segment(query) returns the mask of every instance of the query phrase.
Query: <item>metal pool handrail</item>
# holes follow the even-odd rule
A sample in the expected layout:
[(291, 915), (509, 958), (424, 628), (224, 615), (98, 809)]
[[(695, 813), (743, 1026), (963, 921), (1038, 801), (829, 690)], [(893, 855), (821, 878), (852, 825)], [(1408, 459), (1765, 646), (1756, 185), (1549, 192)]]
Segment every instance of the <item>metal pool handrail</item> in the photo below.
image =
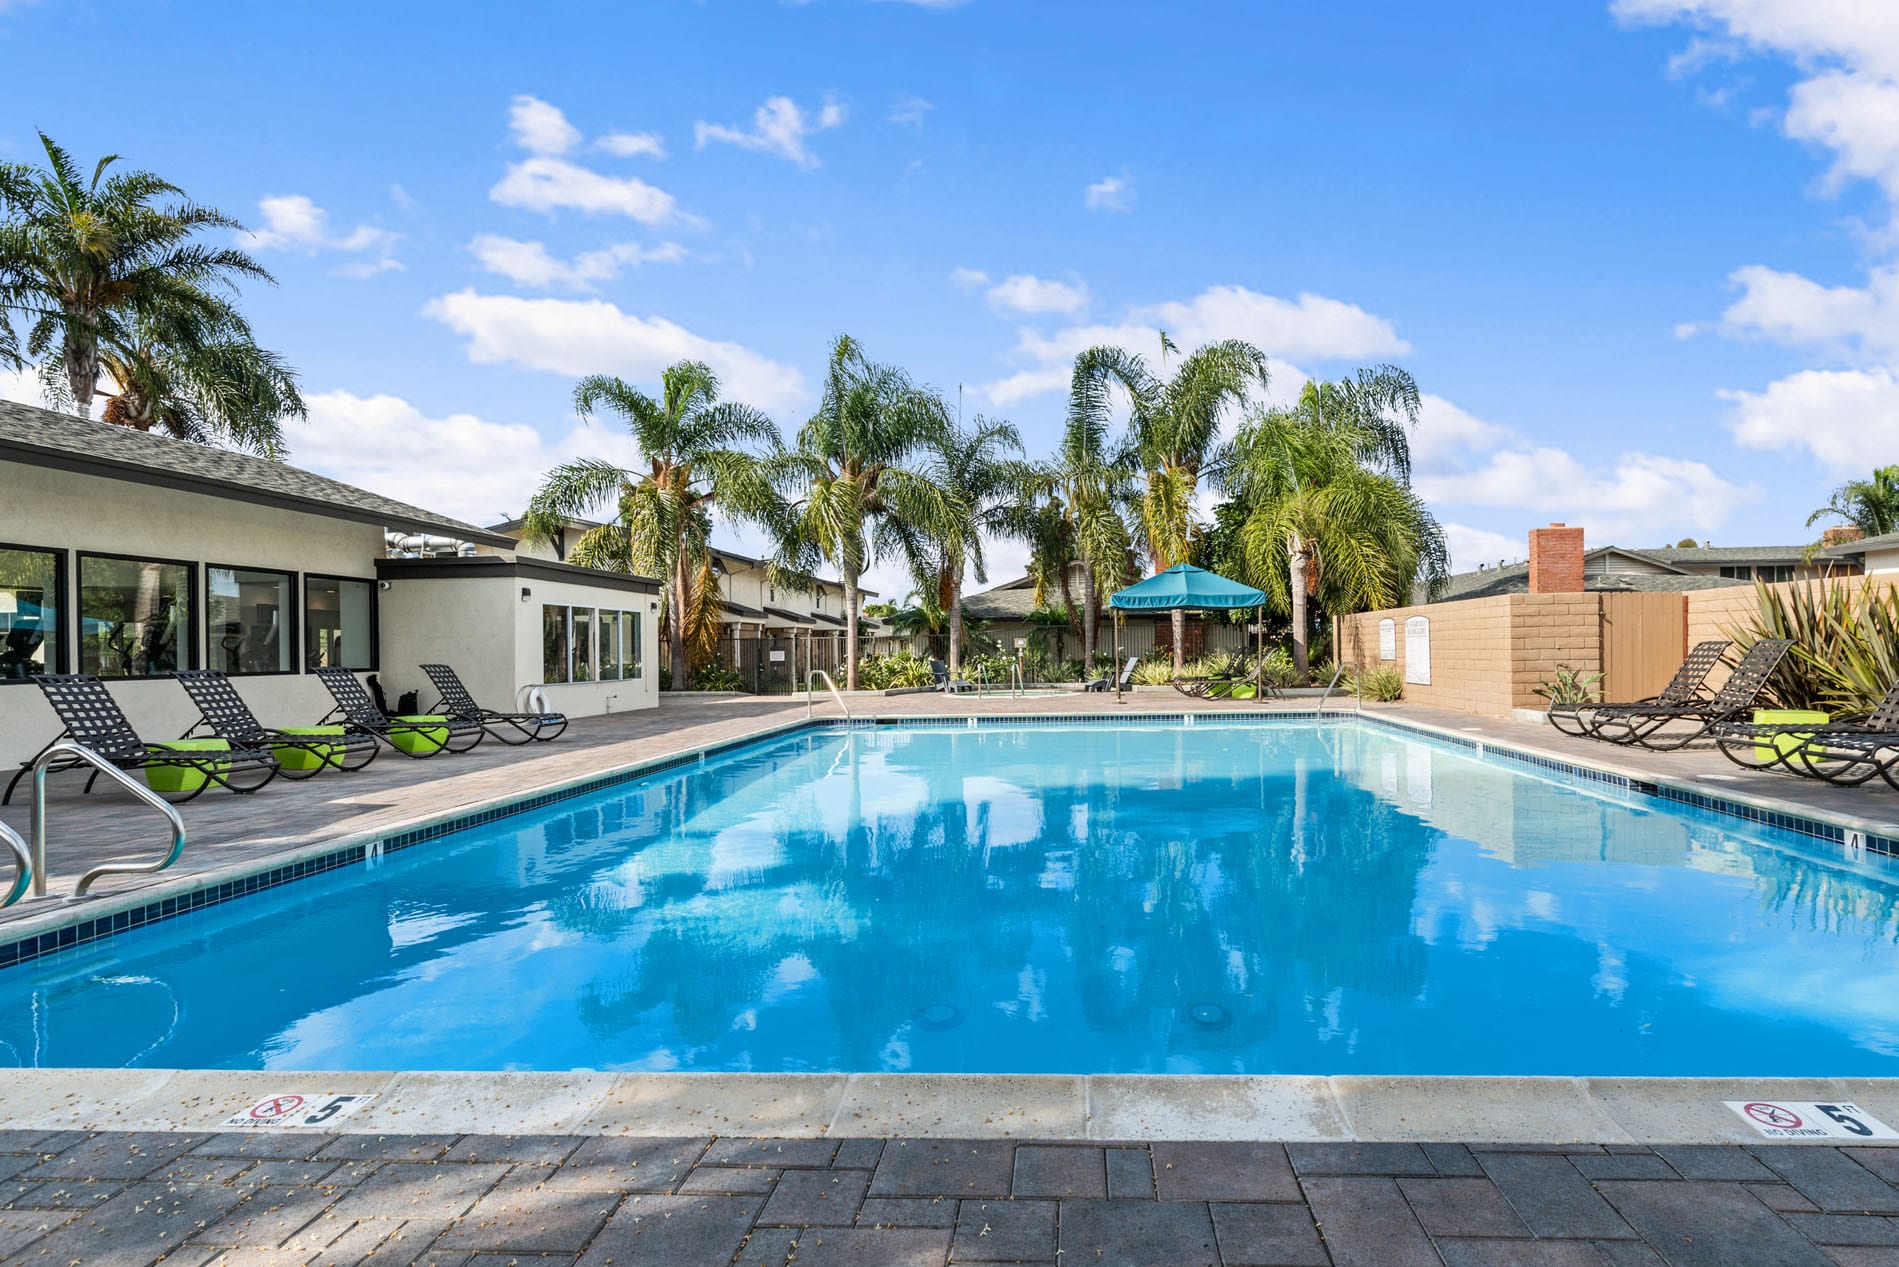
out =
[(162, 812), (168, 821), (172, 838), (170, 850), (160, 861), (144, 863), (104, 863), (84, 873), (75, 887), (73, 897), (84, 897), (95, 880), (108, 875), (156, 873), (169, 867), (180, 857), (186, 842), (186, 827), (177, 809), (91, 749), (70, 741), (55, 743), (36, 758), (32, 765), (33, 789), (30, 841), (33, 896), (46, 897), (46, 778), (50, 762), (61, 757), (76, 759), (110, 778), (143, 803)]
[(1323, 712), (1327, 702), (1345, 668), (1345, 664), (1341, 663), (1335, 668), (1333, 676), (1319, 702), (1317, 711)]
[(32, 861), (25, 842), (16, 832), (4, 823), (0, 823), (0, 843), (12, 857), (15, 873), (11, 887), (0, 899), (0, 909), (10, 906), (19, 899), (26, 889), (33, 875)]
[(850, 711), (834, 681), (826, 671), (813, 668), (807, 672), (807, 720), (813, 716), (814, 708), (814, 693), (813, 684), (818, 678), (825, 682), (830, 693), (842, 710), (847, 721), (851, 716)]

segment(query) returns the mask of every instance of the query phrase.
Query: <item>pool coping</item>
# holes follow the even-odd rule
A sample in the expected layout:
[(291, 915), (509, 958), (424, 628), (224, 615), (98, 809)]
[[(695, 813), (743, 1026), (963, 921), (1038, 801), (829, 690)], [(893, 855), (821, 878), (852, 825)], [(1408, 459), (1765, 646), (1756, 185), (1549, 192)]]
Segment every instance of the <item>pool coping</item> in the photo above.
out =
[[(1842, 1101), (1899, 1127), (1899, 1078), (1714, 1078), (1165, 1074), (1027, 1075), (862, 1073), (328, 1072), (32, 1068), (13, 1070), (0, 1090), (0, 1124), (43, 1129), (208, 1131), (263, 1096), (292, 1091), (375, 1095), (362, 1111), (316, 1129), (350, 1133), (430, 1133), (985, 1137), (1057, 1140), (1180, 1139), (1394, 1142), (1444, 1140), (1503, 1143), (1762, 1143), (1764, 1139), (1722, 1103), (1726, 1100)], [(1379, 711), (1283, 709), (1180, 714), (970, 714), (798, 719), (610, 770), (556, 781), (526, 794), (502, 794), (414, 820), (316, 841), (271, 856), (120, 894), (66, 903), (7, 928), (1, 967), (414, 845), (512, 814), (637, 780), (746, 746), (809, 730), (940, 723), (977, 727), (1064, 724), (1159, 725), (1230, 721), (1361, 721), (1817, 837), (1847, 848), (1899, 855), (1899, 825), (1838, 813), (1789, 812), (1773, 799), (1738, 790), (1713, 794), (1690, 778), (1655, 775)]]

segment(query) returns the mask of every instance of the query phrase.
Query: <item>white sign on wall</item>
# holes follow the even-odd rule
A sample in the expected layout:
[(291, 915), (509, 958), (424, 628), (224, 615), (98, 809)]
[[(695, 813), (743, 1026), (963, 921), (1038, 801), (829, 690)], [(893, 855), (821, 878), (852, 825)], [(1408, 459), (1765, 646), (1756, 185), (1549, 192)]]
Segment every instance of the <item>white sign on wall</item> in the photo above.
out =
[(1424, 617), (1411, 617), (1405, 621), (1405, 663), (1404, 680), (1408, 683), (1427, 685), (1431, 683), (1429, 619)]
[(781, 650), (773, 650), (769, 652), (770, 663), (783, 663), (786, 659), (786, 653)]
[(1396, 627), (1395, 620), (1391, 618), (1382, 618), (1378, 624), (1379, 647), (1379, 657), (1381, 661), (1391, 661), (1396, 659)]

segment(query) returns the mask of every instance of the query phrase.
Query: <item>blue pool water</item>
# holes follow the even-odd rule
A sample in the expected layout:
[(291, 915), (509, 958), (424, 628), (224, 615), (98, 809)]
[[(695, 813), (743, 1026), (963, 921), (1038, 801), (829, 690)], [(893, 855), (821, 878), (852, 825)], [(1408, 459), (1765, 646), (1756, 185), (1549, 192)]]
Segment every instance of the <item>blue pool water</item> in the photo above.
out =
[(255, 1068), (1841, 1075), (1899, 1073), (1899, 878), (1887, 862), (1844, 863), (1838, 846), (1495, 759), (1365, 724), (1203, 723), (810, 730), (0, 972), (0, 1062)]

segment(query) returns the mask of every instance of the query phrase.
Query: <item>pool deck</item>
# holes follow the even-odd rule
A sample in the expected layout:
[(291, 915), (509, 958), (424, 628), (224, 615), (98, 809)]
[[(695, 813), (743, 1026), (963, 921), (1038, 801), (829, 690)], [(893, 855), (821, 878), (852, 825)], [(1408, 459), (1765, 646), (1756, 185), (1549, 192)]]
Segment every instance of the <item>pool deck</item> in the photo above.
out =
[[(1899, 1149), (1766, 1143), (1724, 1100), (1849, 1102), (1899, 1127), (1899, 1080), (334, 1073), (24, 1069), (0, 1084), (0, 1263), (291, 1263), (564, 1264), (1078, 1262), (1106, 1264), (1899, 1263)], [(210, 794), (183, 808), (192, 843), (178, 865), (160, 877), (104, 881), (86, 903), (60, 901), (85, 866), (156, 851), (155, 819), (108, 791), (82, 798), (68, 775), (51, 797), (53, 897), (3, 913), (0, 937), (157, 898), (657, 759), (758, 736), (803, 722), (803, 701), (686, 698), (647, 712), (579, 722), (556, 744), (413, 762), (388, 753), (362, 774), (275, 785), (255, 798)], [(1528, 724), (1397, 706), (1370, 709), (1410, 725), (1899, 836), (1899, 795), (1884, 788), (1841, 789), (1736, 769), (1714, 752), (1628, 753)], [(1259, 706), (1188, 700), (1169, 690), (1129, 695), (953, 700), (933, 695), (852, 698), (854, 715), (886, 717), (1259, 712)], [(286, 1130), (220, 1134), (219, 1123), (261, 1097), (292, 1092), (374, 1095), (331, 1134)], [(16, 801), (0, 817), (25, 831), (26, 807)]]

